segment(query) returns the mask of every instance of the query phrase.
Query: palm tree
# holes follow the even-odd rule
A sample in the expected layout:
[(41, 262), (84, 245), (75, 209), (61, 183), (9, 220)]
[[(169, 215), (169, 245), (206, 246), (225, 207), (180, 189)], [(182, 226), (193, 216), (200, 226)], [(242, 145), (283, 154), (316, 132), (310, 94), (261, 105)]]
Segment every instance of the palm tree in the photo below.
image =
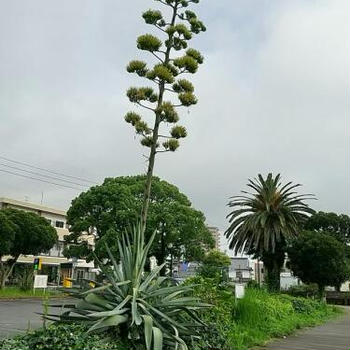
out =
[(266, 282), (270, 291), (280, 290), (280, 272), (285, 260), (286, 244), (287, 240), (296, 236), (299, 232), (301, 224), (314, 212), (303, 200), (314, 199), (314, 195), (306, 194), (298, 195), (295, 189), (301, 186), (300, 184), (292, 184), (292, 181), (282, 186), (280, 173), (275, 177), (270, 173), (265, 180), (261, 174), (253, 182), (251, 179), (247, 185), (253, 192), (242, 191), (243, 195), (233, 196), (228, 206), (234, 209), (228, 216), (230, 225), (225, 234), (229, 240), (231, 249), (234, 249), (235, 253), (242, 252), (246, 252), (253, 255), (263, 261), (266, 273)]

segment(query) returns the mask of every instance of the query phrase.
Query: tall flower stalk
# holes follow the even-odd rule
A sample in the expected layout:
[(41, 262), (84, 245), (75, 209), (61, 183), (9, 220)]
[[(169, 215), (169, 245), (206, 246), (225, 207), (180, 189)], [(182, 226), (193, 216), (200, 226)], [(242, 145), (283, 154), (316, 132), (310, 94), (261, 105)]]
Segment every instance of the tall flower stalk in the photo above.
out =
[(150, 68), (146, 62), (138, 60), (130, 61), (127, 67), (127, 72), (136, 74), (152, 83), (152, 86), (140, 87), (132, 87), (128, 89), (127, 96), (132, 103), (144, 109), (147, 114), (141, 115), (133, 111), (128, 112), (125, 116), (125, 120), (133, 126), (137, 134), (141, 136), (141, 144), (149, 149), (147, 176), (144, 194), (144, 199), (141, 216), (141, 226), (144, 231), (146, 225), (156, 153), (173, 152), (179, 147), (179, 139), (186, 137), (187, 133), (185, 126), (177, 124), (179, 120), (177, 109), (181, 107), (188, 107), (197, 103), (193, 85), (190, 81), (183, 77), (187, 74), (192, 74), (196, 73), (199, 65), (203, 63), (203, 57), (200, 52), (192, 48), (188, 48), (188, 43), (194, 35), (206, 30), (204, 24), (199, 20), (194, 12), (188, 9), (190, 5), (196, 4), (200, 0), (155, 0), (167, 10), (170, 15), (167, 19), (160, 10), (147, 10), (142, 16), (146, 23), (152, 25), (163, 37), (162, 39), (152, 34), (145, 34), (137, 37), (137, 49), (149, 52), (157, 62)]

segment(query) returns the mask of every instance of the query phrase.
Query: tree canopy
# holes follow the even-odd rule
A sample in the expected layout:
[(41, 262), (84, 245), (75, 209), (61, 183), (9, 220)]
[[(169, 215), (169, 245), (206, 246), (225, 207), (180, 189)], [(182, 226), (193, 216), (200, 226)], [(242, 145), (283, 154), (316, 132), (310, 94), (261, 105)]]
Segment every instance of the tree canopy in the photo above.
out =
[(286, 241), (296, 236), (299, 232), (300, 228), (310, 214), (314, 212), (304, 201), (313, 197), (310, 195), (296, 194), (296, 189), (302, 185), (289, 182), (283, 185), (280, 174), (274, 177), (271, 173), (265, 179), (260, 173), (257, 179), (249, 181), (247, 185), (252, 192), (242, 191), (243, 195), (233, 196), (228, 205), (234, 210), (228, 215), (230, 224), (225, 233), (230, 242), (230, 248), (234, 249), (236, 253), (243, 251), (254, 255), (263, 261), (267, 273), (266, 278), (267, 283), (270, 290), (280, 290), (280, 272), (284, 262), (285, 257)]
[[(0, 222), (1, 226), (0, 239), (1, 244), (0, 251), (0, 284), (3, 287), (6, 280), (10, 275), (17, 260), (20, 255), (37, 255), (46, 252), (51, 249), (57, 240), (58, 239), (56, 230), (54, 229), (46, 219), (34, 213), (9, 208), (0, 210)], [(6, 261), (2, 261), (3, 255), (8, 255), (11, 257)]]
[(12, 221), (9, 220), (9, 219), (3, 210), (0, 210), (0, 260), (4, 255), (8, 255), (10, 254), (13, 243), (15, 236), (15, 226)]
[(346, 256), (346, 250), (344, 245), (328, 234), (321, 232), (309, 231), (305, 231), (292, 241), (287, 251), (289, 259), (289, 266), (295, 276), (299, 277), (304, 283), (317, 283), (319, 287), (320, 296), (322, 296), (326, 286), (333, 286), (337, 288), (350, 277), (350, 271), (349, 262)]
[(230, 266), (231, 262), (231, 260), (229, 256), (228, 256), (224, 253), (218, 250), (214, 249), (213, 249), (206, 254), (203, 259), (203, 264), (206, 265), (214, 266), (219, 267), (226, 267)]
[(203, 259), (202, 264), (199, 270), (199, 274), (204, 277), (209, 278), (215, 278), (219, 282), (223, 280), (228, 276), (227, 269), (231, 264), (231, 260), (229, 256), (222, 252), (216, 249), (213, 249), (206, 253)]
[[(145, 186), (146, 176), (127, 176), (129, 177), (106, 178), (102, 185), (96, 186), (81, 194), (74, 200), (67, 214), (67, 218), (71, 232), (67, 239), (71, 246), (66, 252), (66, 256), (86, 256), (92, 260), (92, 256), (85, 243), (79, 241), (84, 233), (94, 231), (96, 238), (95, 252), (100, 259), (108, 258), (105, 248), (106, 242), (113, 252), (117, 252), (116, 245), (121, 233), (137, 221), (142, 207), (144, 186)], [(159, 263), (163, 263), (170, 252), (175, 257), (183, 256), (188, 259), (200, 260), (206, 249), (214, 246), (214, 240), (210, 232), (205, 225), (205, 217), (201, 212), (193, 208), (188, 198), (179, 191), (177, 187), (154, 176), (150, 200), (150, 204), (146, 232), (146, 238), (150, 237), (153, 232), (157, 232), (150, 254), (155, 256)]]
[(320, 212), (315, 213), (305, 222), (304, 229), (311, 231), (323, 232), (331, 235), (339, 241), (348, 244), (350, 243), (350, 218), (348, 215), (342, 214), (339, 215), (335, 213), (331, 212), (324, 212), (320, 211)]

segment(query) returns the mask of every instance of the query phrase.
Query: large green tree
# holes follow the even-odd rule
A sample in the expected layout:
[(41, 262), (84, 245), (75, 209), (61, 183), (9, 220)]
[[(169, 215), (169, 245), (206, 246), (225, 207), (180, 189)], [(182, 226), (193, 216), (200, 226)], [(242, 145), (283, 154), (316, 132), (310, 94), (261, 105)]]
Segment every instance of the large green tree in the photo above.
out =
[(235, 250), (235, 253), (244, 251), (253, 255), (263, 261), (266, 272), (266, 283), (271, 291), (280, 290), (280, 272), (285, 260), (286, 246), (286, 241), (298, 235), (301, 226), (310, 214), (315, 212), (303, 201), (314, 197), (310, 195), (297, 194), (296, 189), (302, 185), (289, 182), (283, 185), (280, 174), (274, 177), (271, 173), (265, 178), (259, 174), (257, 179), (249, 181), (247, 185), (252, 192), (242, 191), (243, 195), (233, 196), (228, 205), (234, 210), (228, 215), (230, 224), (225, 233), (230, 242), (230, 248)]
[(339, 241), (346, 244), (350, 244), (350, 218), (348, 215), (342, 214), (339, 215), (335, 213), (331, 212), (321, 212), (314, 213), (305, 223), (304, 227), (306, 230), (326, 233), (331, 235)]
[(350, 277), (350, 269), (349, 262), (346, 256), (346, 246), (330, 235), (323, 232), (305, 231), (296, 238), (292, 240), (288, 249), (289, 265), (294, 275), (298, 277), (305, 283), (317, 283), (320, 297), (323, 297), (326, 286), (333, 286), (337, 288)]
[[(145, 229), (151, 194), (151, 185), (156, 154), (162, 152), (175, 151), (179, 145), (179, 139), (186, 137), (187, 132), (184, 126), (178, 125), (179, 116), (176, 108), (189, 107), (197, 103), (197, 99), (194, 93), (194, 88), (191, 82), (183, 77), (187, 74), (194, 74), (197, 70), (199, 65), (203, 63), (203, 57), (200, 52), (192, 48), (188, 48), (188, 42), (194, 35), (206, 30), (204, 25), (193, 11), (189, 10), (190, 5), (199, 3), (199, 0), (156, 0), (164, 9), (165, 16), (160, 10), (149, 9), (142, 16), (146, 23), (152, 26), (162, 37), (151, 34), (145, 34), (137, 37), (137, 49), (150, 53), (157, 63), (150, 66), (145, 61), (133, 60), (127, 65), (127, 72), (135, 74), (149, 82), (153, 86), (131, 87), (127, 92), (128, 99), (137, 106), (143, 108), (145, 113), (141, 115), (133, 111), (126, 113), (125, 120), (135, 128), (135, 132), (142, 137), (141, 144), (150, 148), (148, 160), (148, 167), (141, 214), (141, 222), (143, 229)], [(170, 130), (168, 125), (173, 125)]]
[[(69, 249), (64, 253), (68, 256), (87, 256), (90, 260), (92, 257), (91, 252), (81, 237), (87, 232), (94, 232), (96, 239), (96, 246), (95, 253), (100, 259), (107, 258), (105, 244), (107, 243), (113, 252), (118, 253), (117, 242), (122, 232), (137, 221), (142, 208), (144, 187), (147, 180), (145, 176), (130, 176), (128, 177), (107, 178), (102, 185), (96, 186), (81, 194), (73, 201), (67, 215), (71, 233), (66, 238), (70, 245)], [(205, 216), (199, 211), (194, 209), (187, 197), (183, 194), (173, 185), (154, 177), (150, 200), (146, 238), (149, 238), (155, 230), (156, 236), (149, 254), (156, 256), (159, 264), (164, 262), (169, 254), (175, 257), (183, 256), (188, 259), (200, 260), (206, 250), (214, 245), (213, 237), (205, 225)]]
[[(57, 232), (46, 219), (34, 213), (8, 208), (0, 210), (0, 288), (4, 287), (6, 281), (10, 276), (15, 265), (20, 255), (36, 255), (49, 251), (58, 239)], [(10, 256), (5, 260), (5, 255)]]
[(199, 270), (199, 274), (204, 277), (213, 278), (217, 279), (218, 283), (225, 279), (225, 277), (228, 277), (228, 269), (231, 264), (231, 260), (229, 256), (218, 250), (214, 249), (208, 252), (207, 252), (203, 259), (201, 266)]

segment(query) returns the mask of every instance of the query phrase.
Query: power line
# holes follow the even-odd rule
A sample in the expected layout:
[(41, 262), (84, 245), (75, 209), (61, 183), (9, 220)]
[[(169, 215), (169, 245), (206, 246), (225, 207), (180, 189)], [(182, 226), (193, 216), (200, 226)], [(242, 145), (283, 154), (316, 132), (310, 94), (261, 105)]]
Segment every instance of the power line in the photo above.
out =
[(4, 166), (12, 169), (17, 170), (35, 175), (51, 179), (56, 180), (67, 183), (84, 187), (87, 187), (87, 185), (85, 185), (67, 180), (58, 178), (53, 176), (47, 175), (32, 171), (23, 169), (17, 167), (2, 163), (0, 163), (0, 166)]
[(2, 169), (0, 169), (0, 171), (6, 173), (21, 177), (30, 179), (43, 182), (46, 183), (51, 184), (62, 187), (73, 189), (75, 190), (82, 191), (82, 189), (66, 185), (56, 183), (52, 182), (37, 178), (30, 176), (25, 175), (13, 172)]
[(18, 161), (1, 156), (0, 155), (0, 159), (6, 160), (6, 161), (22, 165), (35, 169), (47, 172), (48, 173), (65, 177), (78, 180), (89, 183), (93, 184), (97, 184), (97, 182), (74, 176), (65, 174), (63, 173), (57, 172), (43, 168), (39, 167), (23, 162)]

